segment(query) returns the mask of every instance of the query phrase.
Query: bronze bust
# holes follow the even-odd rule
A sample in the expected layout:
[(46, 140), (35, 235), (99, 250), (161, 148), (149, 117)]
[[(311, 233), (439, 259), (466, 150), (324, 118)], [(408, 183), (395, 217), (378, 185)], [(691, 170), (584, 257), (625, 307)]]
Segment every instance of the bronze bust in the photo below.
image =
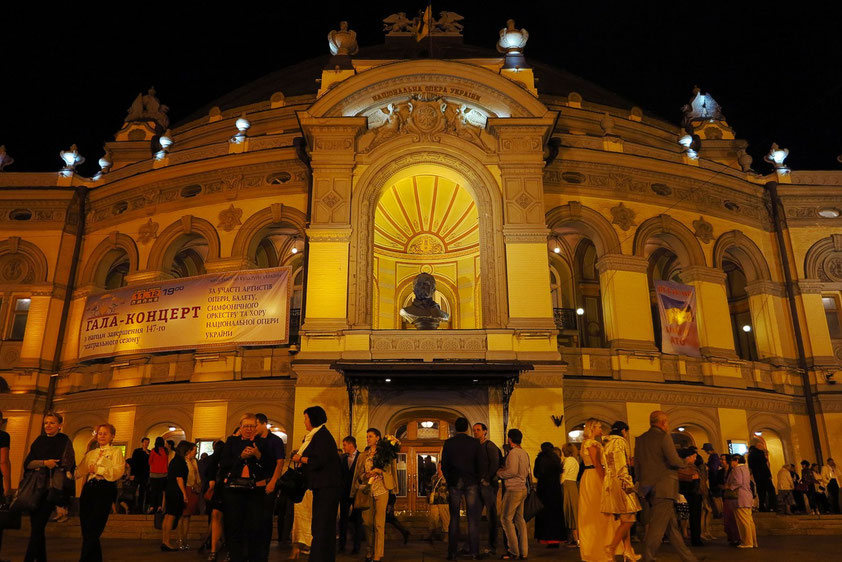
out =
[(449, 317), (433, 299), (436, 288), (436, 282), (434, 277), (427, 273), (421, 273), (414, 279), (413, 290), (415, 297), (410, 305), (401, 309), (400, 314), (403, 319), (412, 324), (418, 329), (427, 330), (437, 329), (441, 321), (448, 321)]

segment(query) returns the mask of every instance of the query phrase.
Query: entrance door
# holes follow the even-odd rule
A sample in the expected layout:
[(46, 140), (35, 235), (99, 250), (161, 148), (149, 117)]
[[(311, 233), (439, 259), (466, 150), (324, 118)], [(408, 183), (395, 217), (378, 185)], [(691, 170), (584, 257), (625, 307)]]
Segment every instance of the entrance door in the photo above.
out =
[(436, 473), (436, 468), (440, 460), (440, 447), (430, 446), (403, 446), (397, 461), (398, 483), (398, 495), (395, 507), (396, 511), (407, 511), (411, 513), (419, 512), (423, 513), (429, 510), (428, 498), (431, 482)]

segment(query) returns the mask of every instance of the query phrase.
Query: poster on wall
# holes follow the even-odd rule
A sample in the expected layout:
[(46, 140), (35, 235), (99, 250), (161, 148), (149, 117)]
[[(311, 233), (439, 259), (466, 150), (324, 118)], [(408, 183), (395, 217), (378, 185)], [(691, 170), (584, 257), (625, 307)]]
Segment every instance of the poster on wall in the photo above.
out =
[(654, 283), (661, 326), (662, 353), (679, 354), (700, 357), (699, 340), (696, 319), (696, 296), (694, 287), (668, 281), (655, 281)]
[(234, 345), (270, 345), (288, 343), (289, 333), (290, 267), (209, 274), (118, 289), (88, 297), (80, 326), (79, 356), (81, 360), (124, 354), (210, 348)]

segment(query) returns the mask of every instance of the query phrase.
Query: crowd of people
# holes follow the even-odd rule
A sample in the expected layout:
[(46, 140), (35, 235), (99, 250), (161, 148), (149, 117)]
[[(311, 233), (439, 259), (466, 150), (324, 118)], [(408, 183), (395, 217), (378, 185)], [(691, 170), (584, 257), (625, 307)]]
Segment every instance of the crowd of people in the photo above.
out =
[[(666, 536), (683, 561), (697, 559), (689, 547), (702, 547), (713, 537), (712, 520), (722, 517), (728, 542), (739, 548), (758, 548), (753, 510), (793, 514), (839, 513), (839, 476), (832, 458), (822, 467), (802, 460), (800, 472), (793, 464), (784, 465), (773, 479), (767, 452), (759, 440), (745, 454), (717, 454), (712, 445), (675, 449), (666, 413), (657, 410), (650, 415), (650, 429), (630, 442), (629, 425), (617, 420), (605, 436), (602, 422), (592, 418), (585, 422), (581, 447), (566, 442), (560, 449), (549, 442), (542, 443), (534, 464), (523, 446), (523, 432), (509, 428), (502, 449), (489, 438), (487, 425), (457, 418), (452, 436), (444, 442), (437, 464), (429, 455), (419, 461), (420, 489), (429, 501), (429, 542), (439, 538), (447, 543), (447, 558), (498, 556), (503, 560), (526, 559), (529, 553), (528, 520), (535, 516), (533, 541), (550, 548), (577, 548), (582, 561), (655, 559)], [(47, 561), (46, 528), (48, 520), (67, 517), (78, 480), (83, 484), (78, 506), (82, 535), (80, 561), (102, 561), (100, 537), (112, 512), (155, 514), (161, 529), (161, 551), (187, 550), (190, 518), (201, 513), (208, 517), (208, 535), (201, 545), (211, 562), (227, 550), (227, 561), (268, 560), (276, 514), (278, 539), (292, 542), (292, 559), (307, 554), (311, 560), (330, 561), (346, 549), (350, 533), (351, 554), (359, 554), (365, 541), (365, 561), (381, 561), (386, 555), (386, 524), (393, 525), (407, 543), (411, 534), (393, 513), (400, 486), (395, 455), (387, 454), (397, 440), (374, 427), (366, 430), (366, 446), (359, 451), (354, 436), (345, 436), (339, 451), (322, 408), (314, 405), (302, 413), (306, 435), (287, 463), (284, 441), (272, 432), (264, 414), (244, 414), (228, 439), (214, 443), (212, 453), (197, 460), (197, 444), (184, 440), (176, 443), (157, 437), (152, 448), (147, 437), (127, 460), (121, 448), (113, 445), (117, 430), (109, 423), (100, 424), (77, 467), (71, 440), (61, 432), (63, 417), (54, 411), (45, 414), (42, 434), (33, 442), (26, 456), (20, 490), (41, 488), (29, 508), (31, 532), (25, 561)], [(0, 485), (6, 498), (12, 490), (9, 435), (0, 429)], [(460, 512), (466, 512), (466, 534), (460, 532)], [(634, 551), (632, 537), (641, 538), (641, 554)], [(487, 532), (483, 534), (482, 513), (486, 514)], [(285, 468), (301, 479), (286, 477)]]

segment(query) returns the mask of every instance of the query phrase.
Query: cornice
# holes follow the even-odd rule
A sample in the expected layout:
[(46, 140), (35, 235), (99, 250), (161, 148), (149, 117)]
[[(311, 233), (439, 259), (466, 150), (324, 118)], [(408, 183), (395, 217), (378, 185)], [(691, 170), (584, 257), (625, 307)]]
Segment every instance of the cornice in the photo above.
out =
[(746, 291), (749, 296), (762, 295), (768, 295), (782, 298), (786, 297), (786, 289), (783, 283), (760, 279), (747, 284), (745, 288)]
[(699, 282), (704, 282), (716, 284), (725, 284), (727, 277), (726, 273), (722, 270), (695, 265), (697, 266), (688, 266), (681, 269), (681, 280), (686, 283)]
[(793, 289), (796, 295), (814, 294), (820, 294), (825, 290), (825, 285), (823, 281), (816, 279), (805, 279), (795, 282)]
[(606, 254), (598, 258), (597, 264), (597, 268), (600, 273), (608, 271), (626, 271), (640, 273), (646, 273), (648, 270), (648, 259), (638, 256), (633, 256), (618, 254)]
[(341, 242), (348, 243), (350, 240), (352, 229), (347, 226), (338, 226), (336, 227), (315, 227), (307, 228), (305, 232), (308, 238), (312, 242)]
[(619, 381), (566, 379), (564, 383), (564, 402), (632, 402), (655, 403), (694, 407), (727, 408), (786, 414), (803, 414), (807, 411), (802, 397), (783, 395), (757, 391), (705, 386), (695, 386), (664, 383), (642, 383)]

